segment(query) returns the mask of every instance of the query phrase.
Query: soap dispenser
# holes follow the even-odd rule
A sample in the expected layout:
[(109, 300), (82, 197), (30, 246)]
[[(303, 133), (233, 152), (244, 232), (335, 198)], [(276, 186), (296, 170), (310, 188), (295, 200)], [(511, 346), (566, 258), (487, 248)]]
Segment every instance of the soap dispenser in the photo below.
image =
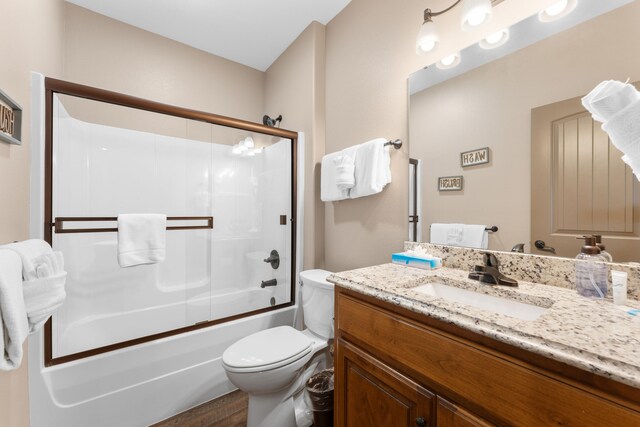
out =
[(602, 235), (596, 234), (592, 236), (594, 236), (596, 240), (596, 247), (597, 245), (599, 249), (600, 247), (601, 252), (600, 254), (606, 258), (608, 263), (609, 262), (613, 262), (612, 255), (608, 252), (605, 250), (605, 246), (602, 242)]
[(608, 272), (607, 259), (601, 255), (601, 250), (597, 245), (595, 236), (583, 236), (576, 239), (583, 239), (585, 244), (576, 258), (576, 286), (578, 294), (586, 297), (599, 298), (603, 298), (607, 295), (608, 281)]

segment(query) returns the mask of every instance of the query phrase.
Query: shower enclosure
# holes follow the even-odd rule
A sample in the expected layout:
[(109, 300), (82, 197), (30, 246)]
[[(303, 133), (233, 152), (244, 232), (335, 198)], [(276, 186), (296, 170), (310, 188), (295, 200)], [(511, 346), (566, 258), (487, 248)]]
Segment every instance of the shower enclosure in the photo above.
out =
[[(94, 412), (98, 400), (182, 371), (217, 362), (225, 346), (256, 329), (292, 323), (295, 294), (297, 133), (234, 119), (175, 107), (53, 79), (46, 79), (45, 117), (43, 237), (65, 256), (67, 301), (44, 327), (40, 379), (51, 400), (59, 410), (92, 402)], [(117, 215), (125, 213), (159, 213), (167, 215), (166, 259), (163, 263), (122, 268), (117, 264)], [(60, 417), (49, 415), (67, 425), (86, 422), (82, 416)], [(201, 389), (197, 399), (182, 405), (188, 408), (206, 398)], [(185, 382), (185, 396), (194, 394)], [(127, 425), (130, 420), (114, 419), (120, 425)], [(43, 401), (41, 392), (35, 403)], [(216, 374), (217, 381), (227, 381)], [(141, 402), (150, 397), (140, 395)]]

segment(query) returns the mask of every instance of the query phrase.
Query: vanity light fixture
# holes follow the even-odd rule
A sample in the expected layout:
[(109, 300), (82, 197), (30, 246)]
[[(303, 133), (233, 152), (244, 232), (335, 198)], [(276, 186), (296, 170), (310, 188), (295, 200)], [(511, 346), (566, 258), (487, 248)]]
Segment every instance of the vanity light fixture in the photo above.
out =
[(509, 29), (507, 28), (499, 31), (490, 35), (483, 39), (479, 42), (479, 46), (484, 49), (493, 49), (503, 45), (508, 41), (509, 37)]
[(539, 12), (538, 17), (541, 22), (551, 22), (562, 18), (570, 13), (576, 8), (578, 0), (561, 0), (551, 5)]
[(465, 0), (463, 4), (463, 9), (461, 23), (461, 27), (463, 31), (470, 31), (490, 20), (492, 13), (492, 9), (491, 0)]
[(416, 44), (416, 50), (417, 54), (423, 55), (435, 49), (440, 40), (434, 23), (432, 20), (433, 17), (446, 13), (460, 3), (463, 2), (463, 6), (461, 22), (461, 27), (463, 31), (469, 31), (478, 27), (490, 19), (492, 12), (492, 4), (496, 4), (504, 0), (457, 0), (450, 7), (438, 12), (433, 12), (428, 8), (424, 10), (424, 20), (417, 37)]
[(458, 65), (461, 61), (461, 57), (459, 52), (455, 53), (447, 56), (441, 59), (436, 63), (436, 67), (440, 69), (449, 69), (454, 67)]

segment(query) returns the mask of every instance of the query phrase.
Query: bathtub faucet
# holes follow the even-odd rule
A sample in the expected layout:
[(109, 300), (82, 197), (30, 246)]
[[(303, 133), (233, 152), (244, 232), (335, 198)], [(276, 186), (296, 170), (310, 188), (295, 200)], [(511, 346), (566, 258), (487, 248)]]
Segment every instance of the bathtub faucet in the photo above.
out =
[(275, 278), (270, 280), (264, 281), (261, 282), (261, 288), (276, 286), (277, 286), (277, 278), (276, 280)]

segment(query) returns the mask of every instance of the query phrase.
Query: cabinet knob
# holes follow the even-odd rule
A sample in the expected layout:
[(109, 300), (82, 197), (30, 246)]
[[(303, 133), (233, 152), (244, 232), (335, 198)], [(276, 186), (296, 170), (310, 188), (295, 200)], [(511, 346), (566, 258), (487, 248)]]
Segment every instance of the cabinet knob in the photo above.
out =
[(416, 420), (416, 426), (419, 427), (426, 427), (427, 425), (427, 424), (426, 420), (422, 417), (418, 417)]

